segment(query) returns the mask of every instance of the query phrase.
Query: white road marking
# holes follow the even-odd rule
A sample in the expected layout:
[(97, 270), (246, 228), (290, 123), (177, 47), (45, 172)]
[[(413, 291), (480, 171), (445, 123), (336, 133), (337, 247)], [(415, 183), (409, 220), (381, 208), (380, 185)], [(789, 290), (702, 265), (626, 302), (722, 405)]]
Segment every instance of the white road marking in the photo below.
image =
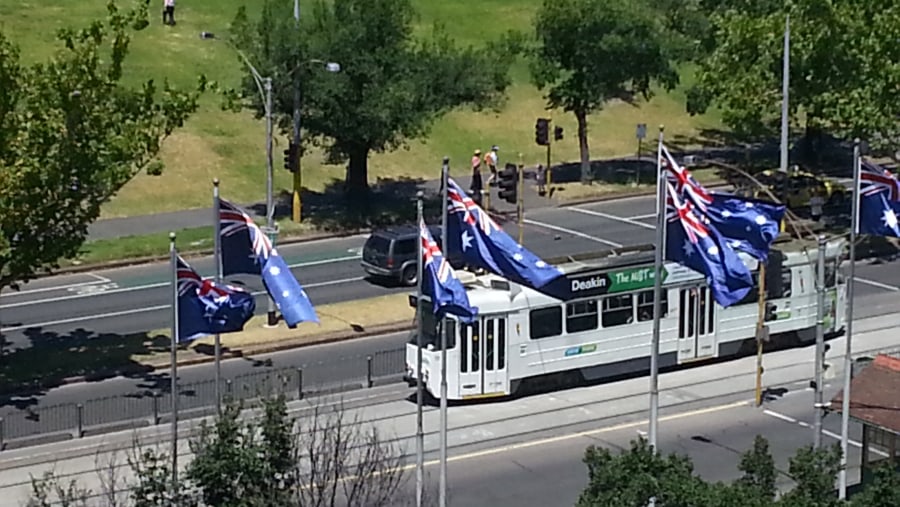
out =
[(894, 292), (900, 292), (900, 287), (897, 287), (872, 280), (856, 277), (853, 279), (857, 282), (861, 283), (886, 290)]
[(617, 248), (621, 247), (624, 245), (593, 236), (574, 230), (530, 219), (524, 219), (524, 222), (528, 224), (553, 230), (603, 244)]
[[(0, 309), (8, 309), (29, 306), (79, 299), (89, 297), (131, 292), (169, 286), (170, 282), (161, 282), (152, 284), (107, 290), (102, 292), (92, 292), (54, 298), (39, 299), (35, 300), (9, 304), (0, 305)], [(358, 259), (360, 256), (346, 256), (338, 258), (307, 262), (289, 265), (290, 268), (295, 268), (306, 267), (346, 261)], [(82, 284), (67, 286), (59, 286), (51, 289), (54, 290), (85, 285), (95, 285), (96, 281), (89, 284)], [(204, 277), (208, 279), (213, 277)]]
[(113, 281), (105, 277), (90, 272), (86, 272), (85, 275), (90, 276), (97, 279), (98, 280), (103, 283), (108, 283)]
[(644, 220), (644, 219), (656, 217), (658, 215), (655, 213), (648, 213), (650, 214), (639, 215), (628, 217), (626, 217), (630, 220)]
[[(0, 294), (0, 297), (13, 297), (29, 294), (56, 291), (67, 290), (73, 288), (97, 284), (102, 282), (96, 281), (91, 281), (85, 282), (71, 284), (67, 284), (33, 289), (27, 289)], [(6, 306), (0, 304), (0, 308), (5, 308)]]
[(627, 218), (587, 209), (572, 207), (564, 208), (571, 211), (594, 216), (624, 223), (648, 229), (657, 229), (654, 225), (647, 224), (630, 218)]
[[(804, 421), (801, 421), (795, 418), (772, 410), (767, 409), (762, 412), (770, 416), (789, 423), (798, 425), (805, 428), (812, 428), (812, 425)], [(822, 433), (837, 440), (841, 440), (841, 435), (835, 433), (823, 428)], [(848, 444), (858, 448), (862, 448), (862, 444), (859, 442), (848, 438)], [(881, 455), (887, 457), (887, 453), (876, 449), (870, 449), (870, 451)]]
[[(26, 329), (66, 324), (117, 317), (128, 315), (157, 311), (172, 308), (167, 304), (121, 311), (105, 313), (65, 319), (0, 328), (0, 333), (22, 330)], [(364, 279), (364, 277), (349, 278), (315, 283), (304, 285), (304, 289), (328, 286), (359, 281)], [(250, 293), (254, 296), (266, 295), (266, 291), (257, 291)]]

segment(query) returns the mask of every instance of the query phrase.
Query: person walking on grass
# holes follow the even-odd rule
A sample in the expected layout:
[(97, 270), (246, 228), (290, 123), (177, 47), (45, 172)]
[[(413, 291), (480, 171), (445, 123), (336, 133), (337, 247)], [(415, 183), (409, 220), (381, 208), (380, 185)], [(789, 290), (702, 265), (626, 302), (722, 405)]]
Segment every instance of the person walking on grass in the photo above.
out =
[(176, 24), (174, 18), (175, 0), (163, 0), (164, 8), (162, 13), (163, 19), (164, 24), (173, 26)]

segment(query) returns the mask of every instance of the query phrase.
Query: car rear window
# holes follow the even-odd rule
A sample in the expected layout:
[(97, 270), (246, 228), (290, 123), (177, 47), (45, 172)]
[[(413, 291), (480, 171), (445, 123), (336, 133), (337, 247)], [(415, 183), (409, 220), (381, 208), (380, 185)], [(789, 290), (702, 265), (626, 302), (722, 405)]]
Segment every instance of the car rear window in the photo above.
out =
[(387, 255), (390, 245), (390, 240), (382, 236), (373, 235), (368, 238), (365, 245), (363, 249), (378, 252), (382, 254)]

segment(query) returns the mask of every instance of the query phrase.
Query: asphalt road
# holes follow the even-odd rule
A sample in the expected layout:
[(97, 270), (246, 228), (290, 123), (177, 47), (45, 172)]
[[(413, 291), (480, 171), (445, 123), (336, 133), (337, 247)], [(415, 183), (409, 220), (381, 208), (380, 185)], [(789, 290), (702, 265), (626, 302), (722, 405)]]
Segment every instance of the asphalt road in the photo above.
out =
[[(590, 445), (607, 448), (616, 453), (627, 449), (643, 428), (631, 424), (600, 428), (603, 432), (564, 440), (550, 436), (543, 436), (544, 444), (511, 446), (508, 450), (453, 461), (448, 466), (449, 497), (451, 504), (472, 507), (514, 506), (519, 507), (570, 507), (576, 504), (579, 496), (588, 483), (587, 468), (582, 460), (586, 448)], [(811, 426), (814, 416), (811, 391), (798, 391), (795, 395), (772, 402), (763, 411), (747, 406), (739, 406), (709, 414), (700, 409), (677, 419), (662, 420), (658, 446), (662, 452), (686, 455), (692, 459), (696, 473), (709, 482), (729, 482), (741, 477), (738, 468), (741, 454), (752, 447), (755, 435), (764, 435), (769, 441), (778, 472), (777, 485), (782, 490), (790, 489), (794, 484), (788, 474), (789, 460), (801, 446), (812, 444)], [(850, 484), (858, 482), (860, 452), (861, 426), (853, 422), (851, 433), (850, 462), (848, 477)], [(832, 414), (824, 419), (824, 444), (831, 445), (840, 441), (840, 415)], [(436, 481), (437, 468), (429, 468), (431, 482)], [(583, 431), (599, 430), (588, 426)]]
[[(169, 321), (169, 271), (167, 263), (162, 263), (37, 279), (24, 285), (19, 291), (6, 290), (0, 293), (0, 317), (6, 350), (26, 347), (49, 336), (118, 334), (122, 335), (165, 328)], [(544, 259), (622, 246), (647, 243), (653, 240), (652, 226), (631, 217), (646, 215), (654, 206), (651, 198), (635, 198), (608, 204), (595, 204), (569, 208), (549, 208), (537, 209), (526, 213), (524, 244)], [(410, 289), (366, 280), (359, 264), (359, 256), (366, 237), (362, 235), (283, 246), (279, 249), (314, 303), (318, 305), (405, 291)], [(257, 313), (266, 313), (267, 303), (259, 277), (242, 276), (229, 279), (257, 293)], [(209, 277), (212, 273), (212, 258), (196, 258), (189, 261), (200, 274)], [(518, 232), (516, 224), (506, 224), (506, 230), (515, 237)]]
[[(448, 440), (452, 505), (533, 506), (571, 505), (585, 483), (585, 468), (579, 461), (585, 445), (594, 444), (618, 450), (647, 428), (646, 377), (491, 402), (455, 405), (450, 408)], [(698, 473), (711, 480), (727, 480), (735, 477), (737, 459), (759, 433), (769, 438), (780, 470), (786, 470), (787, 459), (798, 447), (811, 443), (812, 397), (807, 385), (813, 370), (813, 346), (774, 352), (766, 356), (766, 383), (781, 394), (757, 409), (751, 403), (755, 357), (750, 357), (663, 373), (660, 380), (660, 448), (665, 452), (687, 453), (694, 458)], [(99, 478), (93, 472), (98, 462), (102, 465), (116, 449), (128, 449), (134, 437), (151, 446), (167, 437), (169, 427), (165, 425), (134, 432), (128, 431), (0, 453), (0, 505), (14, 505), (22, 500), (30, 478), (50, 469), (97, 491)], [(348, 415), (377, 426), (383, 438), (389, 438), (412, 464), (416, 421), (414, 404), (408, 399), (410, 389), (384, 389), (381, 399), (347, 405)], [(861, 320), (857, 333), (860, 349), (881, 348), (897, 343), (893, 330), (900, 322), (896, 315)], [(426, 460), (431, 484), (436, 483), (438, 409), (429, 405), (424, 414)], [(843, 338), (837, 338), (826, 358), (825, 390), (827, 400), (840, 387)], [(826, 442), (832, 443), (837, 433), (837, 416), (830, 415), (825, 418)], [(182, 440), (179, 464), (185, 467), (192, 455)], [(779, 477), (781, 487), (791, 485), (783, 475)], [(292, 404), (292, 410), (301, 410), (306, 402)], [(858, 428), (854, 428), (851, 438), (858, 443)], [(120, 478), (126, 479), (130, 473), (124, 469)], [(408, 477), (413, 476), (412, 465), (408, 465)], [(853, 449), (851, 464), (858, 459)], [(851, 465), (851, 483), (856, 478)]]

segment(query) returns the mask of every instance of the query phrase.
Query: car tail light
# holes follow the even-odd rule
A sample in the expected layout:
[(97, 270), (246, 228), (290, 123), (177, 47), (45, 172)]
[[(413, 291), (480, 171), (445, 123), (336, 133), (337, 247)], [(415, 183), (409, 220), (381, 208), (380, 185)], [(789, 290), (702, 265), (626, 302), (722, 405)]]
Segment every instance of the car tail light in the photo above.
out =
[(388, 268), (392, 268), (394, 263), (393, 264), (393, 259), (390, 255), (387, 259), (387, 266)]

